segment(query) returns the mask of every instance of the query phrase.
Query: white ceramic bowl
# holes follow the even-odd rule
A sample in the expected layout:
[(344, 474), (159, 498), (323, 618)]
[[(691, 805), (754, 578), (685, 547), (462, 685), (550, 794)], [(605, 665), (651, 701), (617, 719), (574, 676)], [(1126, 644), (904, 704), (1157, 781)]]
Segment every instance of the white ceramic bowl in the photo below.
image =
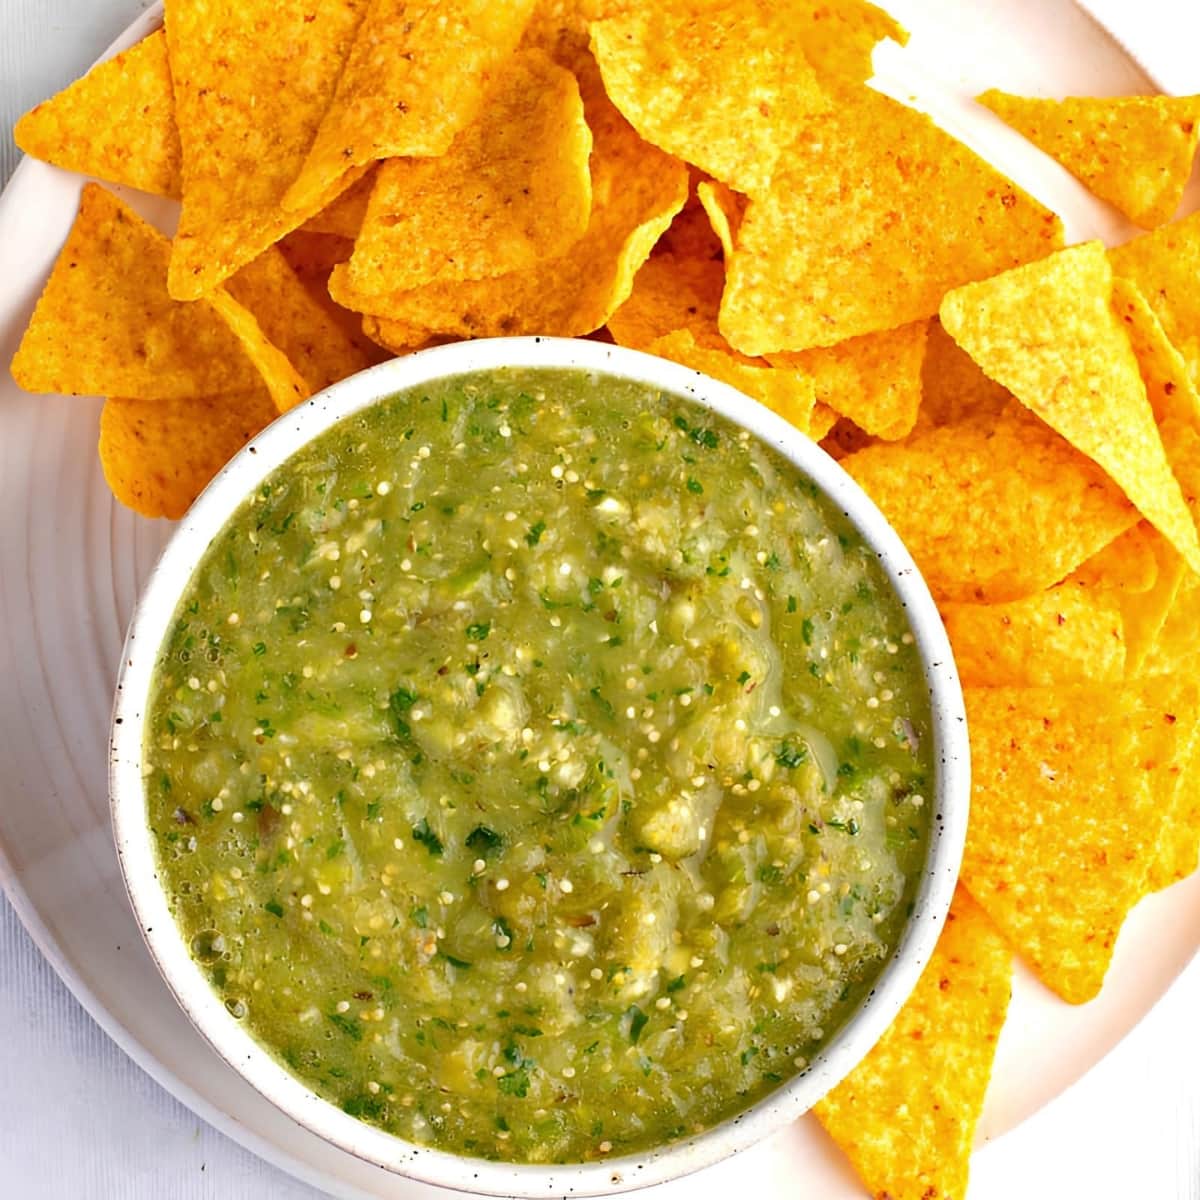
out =
[[(422, 1181), (487, 1195), (533, 1197), (612, 1194), (675, 1179), (743, 1150), (803, 1114), (857, 1064), (896, 1016), (930, 957), (951, 901), (965, 838), (969, 796), (969, 760), (963, 699), (948, 640), (931, 596), (911, 557), (881, 513), (837, 463), (791, 425), (734, 389), (695, 371), (646, 354), (593, 341), (527, 337), (456, 343), (392, 360), (339, 383), (283, 416), (241, 450), (205, 490), (178, 527), (149, 579), (127, 637), (115, 700), (110, 757), (110, 796), (117, 849), (130, 899), (152, 956), (181, 1007), (217, 1052), (267, 1098), (305, 1127), (366, 1161)], [(408, 1143), (343, 1113), (290, 1073), (231, 1016), (194, 961), (170, 913), (159, 879), (153, 841), (147, 824), (142, 772), (143, 723), (155, 665), (179, 599), (205, 549), (244, 498), (300, 448), (347, 415), (403, 389), (460, 374), (500, 367), (571, 368), (638, 381), (693, 400), (734, 422), (777, 450), (817, 484), (847, 516), (878, 556), (911, 621), (931, 695), (936, 775), (928, 856), (912, 916), (869, 996), (805, 1070), (741, 1113), (699, 1135), (635, 1155), (594, 1162), (553, 1166), (497, 1163), (460, 1156)]]

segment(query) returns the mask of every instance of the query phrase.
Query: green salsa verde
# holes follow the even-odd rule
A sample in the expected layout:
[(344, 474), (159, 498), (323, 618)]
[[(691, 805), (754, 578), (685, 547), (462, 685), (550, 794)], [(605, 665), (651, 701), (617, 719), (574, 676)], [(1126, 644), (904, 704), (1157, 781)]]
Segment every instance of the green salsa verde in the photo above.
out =
[(741, 1110), (801, 1070), (868, 991), (899, 938), (925, 860), (932, 778), (929, 698), (905, 614), (872, 551), (807, 478), (758, 440), (681, 397), (585, 372), (519, 370), (464, 376), (392, 397), (341, 421), (293, 457), (247, 500), (206, 550), (183, 596), (157, 666), (144, 749), (148, 815), (172, 912), (226, 1008), (301, 1079), (347, 1112), (419, 1144), (498, 1160), (564, 1163), (630, 1152), (697, 1132)]

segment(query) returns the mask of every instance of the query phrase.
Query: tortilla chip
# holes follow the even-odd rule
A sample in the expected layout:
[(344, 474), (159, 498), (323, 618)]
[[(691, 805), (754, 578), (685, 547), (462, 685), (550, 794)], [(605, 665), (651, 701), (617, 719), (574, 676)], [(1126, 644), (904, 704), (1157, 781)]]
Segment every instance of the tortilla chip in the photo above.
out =
[(614, 104), (648, 142), (692, 164), (743, 193), (765, 190), (783, 150), (794, 141), (809, 114), (828, 110), (828, 102), (804, 56), (796, 20), (786, 4), (765, 5), (753, 0), (698, 3), (694, 0), (660, 0), (656, 4), (632, 6), (590, 25), (592, 45), (607, 91)]
[(877, 504), (905, 542), (938, 600), (999, 603), (1032, 595), (1056, 583), (1137, 521), (1137, 512), (1104, 473), (1047, 426), (1026, 415), (1003, 421), (993, 430), (973, 425), (935, 429), (898, 444), (876, 444), (845, 459), (842, 464)]
[(1115, 274), (1134, 281), (1158, 318), (1171, 343), (1178, 348), (1187, 363), (1194, 384), (1200, 387), (1200, 290), (1195, 285), (1200, 273), (1200, 211), (1149, 234), (1146, 234), (1110, 251), (1109, 255)]
[(500, 5), (487, 0), (453, 0), (443, 4), (415, 6), (405, 0), (372, 0), (348, 55), (334, 94), (296, 179), (286, 193), (283, 206), (308, 218), (346, 187), (346, 175), (352, 176), (377, 160), (396, 157), (435, 157), (447, 153), (455, 136), (479, 114), (492, 72), (515, 50), (535, 5), (535, 0), (510, 0)]
[(738, 362), (725, 352), (698, 345), (690, 330), (683, 329), (658, 339), (647, 348), (649, 352), (702, 372), (735, 388), (761, 403), (805, 433), (810, 433), (810, 421), (815, 400), (813, 381), (804, 372), (765, 365), (748, 365)]
[(336, 235), (353, 241), (358, 236), (365, 218), (370, 197), (376, 178), (376, 167), (371, 167), (354, 183), (343, 191), (329, 204), (307, 220), (300, 228), (306, 232)]
[(328, 293), (328, 280), (333, 267), (349, 260), (354, 245), (347, 239), (336, 235), (311, 232), (306, 228), (295, 230), (280, 241), (278, 248), (310, 296), (324, 311), (370, 366), (389, 358), (375, 342), (364, 334), (361, 316), (337, 304)]
[(1156, 855), (1150, 866), (1147, 878), (1148, 891), (1159, 891), (1192, 874), (1200, 861), (1200, 734), (1194, 734), (1190, 753), (1181, 776), (1173, 805), (1164, 822)]
[(279, 412), (285, 412), (310, 396), (313, 391), (285, 354), (270, 341), (254, 314), (233, 299), (225, 288), (217, 288), (207, 298), (237, 337), (245, 354), (252, 360)]
[(1154, 587), (1159, 573), (1157, 549), (1162, 537), (1144, 520), (1118, 537), (1086, 561), (1064, 581), (1081, 587), (1096, 588), (1131, 594), (1148, 592)]
[(1194, 575), (1185, 575), (1162, 627), (1146, 658), (1142, 670), (1143, 675), (1158, 675), (1185, 672), (1195, 675), (1200, 674), (1200, 581)]
[(981, 283), (970, 284), (949, 294), (942, 303), (941, 320), (946, 329), (988, 374), (1100, 466), (1118, 483), (1144, 516), (1164, 534), (1196, 570), (1200, 570), (1200, 539), (1171, 470), (1128, 336), (1111, 308), (1112, 274), (1102, 243), (1093, 242), (1073, 247)]
[(15, 125), (13, 137), (23, 152), (66, 169), (163, 196), (178, 197), (181, 192), (179, 136), (174, 116), (174, 105), (165, 36), (160, 29), (116, 56), (96, 66), (75, 83), (25, 114)]
[(1009, 403), (1011, 395), (1002, 385), (988, 378), (970, 356), (946, 332), (938, 319), (929, 322), (921, 379), (921, 402), (916, 427), (922, 429), (954, 424), (964, 421), (994, 422)]
[(875, 46), (886, 37), (902, 45), (908, 42), (908, 32), (887, 13), (864, 0), (840, 0), (832, 4), (827, 0), (788, 0), (788, 7), (796, 24), (800, 43), (822, 82), (841, 86), (864, 82), (873, 76), (872, 56)]
[(916, 422), (922, 395), (922, 371), (929, 322), (922, 320), (891, 330), (859, 336), (830, 347), (787, 354), (767, 355), (773, 365), (797, 368), (813, 375), (819, 399), (868, 433), (885, 440), (896, 440), (908, 436)]
[(363, 331), (366, 336), (379, 346), (387, 349), (397, 356), (404, 355), (443, 339), (436, 339), (427, 330), (398, 321), (366, 315), (361, 318)]
[(1132, 677), (1139, 675), (1164, 625), (1181, 587), (1188, 568), (1181, 557), (1160, 537), (1157, 543), (1159, 558), (1159, 569), (1155, 586), (1146, 592), (1122, 596), (1120, 601), (1127, 648), (1127, 674)]
[(744, 214), (746, 199), (719, 181), (702, 181), (696, 186), (697, 197), (709, 220), (713, 231), (719, 240), (723, 254), (727, 257), (733, 254), (738, 229)]
[(382, 163), (346, 275), (355, 291), (370, 295), (412, 289), (434, 282), (482, 279), (533, 268), (543, 259), (564, 255), (587, 229), (591, 205), (591, 180), (588, 163), (592, 142), (576, 79), (539, 50), (522, 50), (501, 68), (479, 117), (459, 133), (446, 155), (435, 159), (397, 159)]
[(102, 187), (89, 183), (82, 191), (78, 214), (11, 365), (13, 379), (26, 391), (67, 394), (131, 395), (146, 399), (183, 398), (257, 389), (263, 381), (229, 328), (208, 300), (184, 305), (167, 295), (166, 281), (169, 241)]
[[(610, 316), (608, 326), (617, 344), (644, 351), (657, 339), (681, 329), (690, 331), (698, 345), (736, 355), (719, 333), (716, 320), (724, 278), (722, 261), (704, 257), (683, 257), (674, 253), (656, 254), (643, 264), (636, 275), (630, 295)], [(739, 361), (749, 364), (756, 360), (737, 355)]]
[(1119, 601), (1113, 594), (1064, 584), (1024, 599), (997, 605), (946, 603), (940, 608), (964, 687), (1033, 687), (1092, 682), (1117, 682), (1123, 678), (1126, 664), (1125, 634)]
[(961, 879), (1015, 948), (1049, 987), (1071, 1003), (1082, 1003), (1099, 993), (1119, 930), (1129, 910), (1145, 892), (1148, 868), (1155, 854), (1166, 813), (1174, 802), (1198, 715), (1198, 688), (1192, 681), (1157, 678), (1117, 686), (1110, 683), (1078, 687), (968, 689), (966, 694), (971, 742), (973, 784), (970, 821)]
[(876, 443), (876, 439), (861, 429), (850, 420), (846, 418), (837, 417), (833, 425), (821, 441), (821, 446), (830, 456), (839, 461), (848, 456)]
[(533, 268), (485, 280), (433, 284), (413, 290), (364, 297), (349, 285), (344, 267), (335, 268), (329, 285), (334, 299), (348, 307), (387, 319), (378, 326), (389, 346), (395, 343), (388, 322), (426, 331), (427, 335), (490, 336), (533, 334), (576, 336), (597, 330), (630, 295), (635, 275), (657, 240), (686, 200), (688, 182), (685, 167), (642, 141), (607, 101), (595, 80), (579, 80), (594, 144), (591, 163), (594, 202), (587, 232), (561, 257), (542, 261)]
[[(1200, 395), (1192, 382), (1185, 359), (1170, 340), (1153, 310), (1137, 285), (1131, 280), (1116, 276), (1113, 280), (1112, 305), (1129, 338), (1147, 393), (1155, 419), (1161, 427), (1165, 421), (1177, 420), (1192, 425), (1200, 425)], [(1172, 448), (1164, 441), (1169, 457)]]
[(1044, 255), (1061, 244), (1061, 222), (1052, 214), (922, 114), (868, 88), (847, 95), (830, 115), (811, 118), (775, 173), (770, 189), (751, 200), (739, 230), (737, 248), (727, 264), (728, 277), (720, 315), (721, 331), (735, 348), (752, 355), (832, 345), (857, 335), (890, 329), (933, 315), (947, 290)]
[(897, 1200), (965, 1200), (975, 1130), (989, 1083), (996, 1047), (1011, 995), (1012, 955), (1000, 934), (968, 894), (959, 887), (935, 951), (908, 1001), (875, 1047), (843, 1081), (813, 1107), (816, 1117), (849, 1159), (872, 1196)]
[(837, 413), (819, 400), (815, 404), (810, 421), (810, 436), (813, 440), (820, 441), (828, 437), (839, 423), (839, 417)]
[(118, 501), (146, 517), (180, 518), (219, 470), (249, 440), (277, 416), (277, 410), (265, 388), (216, 396), (166, 400), (108, 399), (101, 413), (99, 451), (105, 478)]
[(183, 204), (170, 258), (169, 291), (177, 299), (194, 299), (206, 293), (329, 202), (351, 178), (340, 174), (337, 186), (311, 198), (307, 209), (284, 210), (281, 201), (301, 166), (330, 100), (362, 15), (363, 0), (325, 0), (317, 5), (259, 0), (168, 0), (165, 16), (176, 109), (183, 154)]
[(1135, 223), (1150, 230), (1169, 220), (1177, 210), (1190, 175), (1200, 130), (1200, 96), (1170, 97), (1161, 95), (1106, 98), (1071, 97), (1061, 100), (1017, 97), (994, 89), (979, 96), (978, 101), (1071, 172), (1095, 194), (1108, 201)]
[(228, 293), (254, 316), (268, 340), (282, 351), (304, 381), (306, 393), (315, 393), (369, 366), (371, 360), (344, 332), (337, 320), (332, 317), (328, 305), (315, 300), (277, 247), (271, 247), (231, 278), (227, 285)]

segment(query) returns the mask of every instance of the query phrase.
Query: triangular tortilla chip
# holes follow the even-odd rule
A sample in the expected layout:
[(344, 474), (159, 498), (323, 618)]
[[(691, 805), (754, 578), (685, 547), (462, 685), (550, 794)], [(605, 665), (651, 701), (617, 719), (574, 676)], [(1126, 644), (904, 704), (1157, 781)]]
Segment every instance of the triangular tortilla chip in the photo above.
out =
[(846, 96), (828, 116), (811, 118), (776, 170), (770, 189), (752, 199), (739, 229), (736, 252), (730, 257), (720, 319), (721, 331), (734, 347), (751, 355), (832, 345), (860, 334), (889, 329), (934, 315), (944, 294), (954, 287), (1043, 256), (1061, 244), (1062, 228), (1057, 218), (925, 116), (869, 89), (861, 88)]
[(394, 334), (387, 331), (388, 321), (426, 331), (427, 335), (494, 336), (529, 334), (576, 336), (597, 330), (630, 295), (634, 278), (661, 234), (686, 201), (688, 182), (685, 166), (642, 141), (603, 95), (597, 79), (579, 79), (594, 145), (591, 163), (594, 199), (587, 233), (562, 257), (543, 261), (530, 269), (485, 280), (435, 284), (409, 291), (364, 297), (349, 285), (344, 267), (335, 268), (330, 281), (331, 295), (347, 307), (384, 318), (378, 326), (388, 344), (394, 344)]
[(1177, 347), (1187, 363), (1194, 383), (1200, 388), (1200, 288), (1196, 288), (1196, 279), (1200, 277), (1200, 211), (1148, 234), (1139, 237), (1109, 252), (1114, 272), (1135, 282), (1157, 316), (1171, 343)]
[(734, 251), (737, 231), (744, 215), (745, 198), (718, 181), (705, 180), (698, 183), (696, 193), (698, 200), (708, 217), (713, 231), (720, 242), (723, 253), (728, 258)]
[(842, 464), (879, 506), (905, 542), (938, 600), (998, 603), (1031, 595), (1058, 582), (1137, 521), (1137, 512), (1101, 470), (1047, 426), (1022, 411), (999, 422), (994, 430), (977, 425), (940, 427), (898, 443), (873, 445), (845, 459)]
[(1019, 97), (992, 89), (978, 97), (978, 101), (1071, 172), (1095, 194), (1108, 201), (1138, 225), (1151, 230), (1171, 218), (1177, 209), (1190, 174), (1200, 132), (1200, 96), (1071, 97), (1061, 100)]
[(974, 1135), (989, 1082), (997, 1044), (1011, 997), (1012, 953), (980, 907), (960, 888), (956, 894), (937, 947), (908, 1001), (875, 1047), (839, 1085), (814, 1106), (815, 1115), (855, 1168), (872, 1196), (894, 1200), (965, 1200)]
[(815, 394), (812, 378), (800, 371), (773, 367), (766, 364), (750, 365), (736, 361), (725, 352), (697, 345), (691, 331), (683, 329), (658, 339), (647, 347), (649, 352), (697, 370), (733, 386), (766, 406), (805, 433), (809, 433)]
[(378, 169), (374, 165), (353, 184), (340, 194), (327, 206), (308, 219), (299, 229), (306, 232), (329, 234), (353, 240), (358, 236), (364, 220)]
[(658, 0), (653, 4), (630, 6), (590, 26), (592, 45), (611, 101), (646, 140), (744, 193), (766, 189), (782, 150), (792, 143), (809, 114), (828, 110), (829, 104), (805, 58), (799, 34), (802, 27), (786, 4), (764, 4), (751, 0), (698, 3), (694, 0)]
[(657, 339), (681, 329), (690, 331), (698, 345), (725, 352), (746, 364), (760, 361), (737, 355), (719, 333), (716, 321), (724, 279), (724, 269), (720, 260), (707, 257), (687, 257), (673, 253), (655, 253), (638, 269), (629, 298), (609, 316), (608, 327), (617, 343), (630, 348), (645, 350)]
[(263, 383), (257, 370), (214, 306), (207, 301), (183, 304), (168, 297), (166, 282), (169, 241), (104, 189), (91, 183), (83, 188), (78, 214), (11, 365), (14, 380), (27, 391), (69, 394), (134, 396), (145, 399), (183, 398), (257, 389)]
[(1195, 733), (1173, 805), (1166, 817), (1156, 854), (1148, 872), (1147, 887), (1149, 891), (1158, 891), (1193, 874), (1200, 861), (1200, 733)]
[(775, 365), (797, 368), (813, 375), (818, 398), (869, 434), (885, 440), (897, 440), (910, 434), (916, 422), (922, 396), (922, 372), (929, 321), (921, 320), (895, 329), (862, 335), (828, 347), (793, 353), (773, 354), (766, 357)]
[(24, 115), (14, 128), (14, 140), (24, 152), (62, 168), (159, 195), (178, 197), (181, 191), (180, 149), (164, 32), (159, 30), (112, 58), (92, 68), (86, 75)]
[(362, 15), (362, 0), (321, 0), (317, 4), (285, 0), (167, 0), (165, 18), (176, 110), (183, 155), (183, 204), (170, 258), (169, 291), (178, 299), (194, 299), (206, 293), (329, 202), (353, 176), (340, 173), (338, 184), (310, 197), (307, 208), (284, 210), (281, 201), (304, 161), (330, 100)]
[(968, 689), (966, 695), (971, 744), (973, 786), (970, 823), (961, 880), (1043, 981), (1067, 1001), (1080, 1004), (1099, 993), (1123, 919), (1146, 891), (1147, 872), (1156, 852), (1165, 818), (1174, 803), (1198, 717), (1198, 690), (1194, 682), (1155, 677), (1122, 686)]
[(1119, 599), (1122, 615), (1127, 653), (1126, 671), (1130, 677), (1139, 676), (1173, 606), (1187, 572), (1185, 561), (1159, 534), (1155, 546), (1158, 568), (1155, 585), (1146, 592), (1122, 594)]
[(1002, 385), (988, 378), (970, 356), (960, 348), (935, 317), (929, 324), (921, 376), (921, 401), (916, 428), (923, 429), (971, 421), (994, 422), (1008, 405), (1012, 395)]
[(1115, 595), (1066, 583), (1024, 599), (996, 605), (945, 603), (940, 608), (964, 687), (1043, 686), (1091, 682), (1118, 682), (1124, 677), (1126, 653), (1121, 607)]
[(864, 82), (873, 76), (873, 53), (877, 44), (885, 38), (891, 38), (902, 46), (908, 43), (908, 32), (887, 13), (865, 0), (840, 0), (832, 4), (827, 0), (787, 0), (787, 6), (797, 26), (802, 47), (822, 82), (836, 88)]
[(1082, 564), (1064, 581), (1080, 587), (1095, 588), (1121, 593), (1142, 593), (1150, 591), (1156, 583), (1159, 571), (1157, 550), (1162, 537), (1149, 523), (1142, 521), (1115, 539)]
[(1112, 309), (1112, 273), (1102, 243), (1092, 242), (1062, 250), (1048, 258), (949, 293), (941, 305), (941, 320), (946, 329), (984, 370), (1109, 474), (1146, 518), (1164, 534), (1196, 570), (1200, 570), (1200, 540), (1168, 461), (1128, 336)]
[(371, 360), (331, 315), (329, 305), (315, 300), (292, 269), (281, 250), (272, 246), (228, 281), (227, 289), (231, 296), (254, 316), (267, 339), (283, 353), (304, 381), (307, 392), (314, 393), (369, 366)]
[(328, 291), (328, 280), (334, 266), (349, 260), (354, 245), (347, 239), (336, 235), (312, 232), (305, 228), (294, 231), (279, 242), (278, 248), (311, 297), (338, 327), (370, 366), (389, 357), (363, 332), (361, 315), (344, 308), (334, 301)]
[(458, 132), (477, 116), (491, 75), (517, 46), (535, 5), (535, 0), (453, 0), (443, 4), (415, 6), (405, 0), (372, 0), (348, 55), (335, 92), (301, 168), (285, 197), (285, 207), (308, 218), (343, 189), (345, 176), (362, 170), (377, 160), (396, 157), (430, 157), (445, 154)]
[(234, 300), (223, 286), (210, 293), (208, 299), (237, 337), (245, 353), (255, 365), (279, 412), (285, 412), (310, 396), (313, 391), (284, 353), (270, 341), (254, 314)]
[(460, 132), (446, 154), (435, 159), (394, 159), (381, 164), (346, 276), (356, 290), (371, 295), (415, 288), (436, 282), (483, 279), (532, 268), (541, 260), (563, 255), (587, 228), (591, 205), (589, 162), (592, 141), (575, 77), (538, 50), (523, 50), (500, 67), (480, 115)]
[(145, 516), (176, 519), (182, 516), (211, 479), (242, 446), (277, 416), (276, 407), (265, 388), (217, 396), (167, 400), (107, 399), (101, 414), (99, 452), (106, 481), (119, 502)]

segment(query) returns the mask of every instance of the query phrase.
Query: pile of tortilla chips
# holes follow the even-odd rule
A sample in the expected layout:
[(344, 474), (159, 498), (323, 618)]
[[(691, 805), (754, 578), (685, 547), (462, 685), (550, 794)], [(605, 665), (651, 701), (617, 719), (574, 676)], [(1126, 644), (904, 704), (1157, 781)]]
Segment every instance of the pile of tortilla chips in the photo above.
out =
[(1199, 684), (1200, 655), (1200, 213), (1164, 226), (1179, 206), (1197, 144), (1200, 101), (1195, 98), (1027, 99), (989, 91), (980, 100), (1150, 233), (1110, 250), (1096, 242), (1063, 248), (1061, 221), (925, 116), (867, 87), (874, 45), (905, 32), (866, 0), (668, 0), (649, 6), (618, 0), (450, 0), (414, 7), (397, 0), (167, 0), (165, 27), (25, 115), (15, 133), (25, 151), (72, 170), (180, 201), (178, 229), (170, 241), (110, 192), (91, 184), (11, 369), (30, 391), (104, 395), (99, 454), (116, 497), (146, 515), (179, 516), (223, 463), (280, 410), (379, 359), (441, 340), (494, 335), (603, 336), (724, 379), (823, 443), (875, 500), (910, 547), (942, 611), (966, 689), (974, 776), (971, 822), (959, 893), (937, 952), (892, 1030), (816, 1112), (876, 1196), (962, 1200), (975, 1129), (1007, 1005), (1014, 951), (1065, 1001), (1084, 1003), (1100, 990), (1124, 919), (1140, 898), (1193, 872), (1200, 854)]

